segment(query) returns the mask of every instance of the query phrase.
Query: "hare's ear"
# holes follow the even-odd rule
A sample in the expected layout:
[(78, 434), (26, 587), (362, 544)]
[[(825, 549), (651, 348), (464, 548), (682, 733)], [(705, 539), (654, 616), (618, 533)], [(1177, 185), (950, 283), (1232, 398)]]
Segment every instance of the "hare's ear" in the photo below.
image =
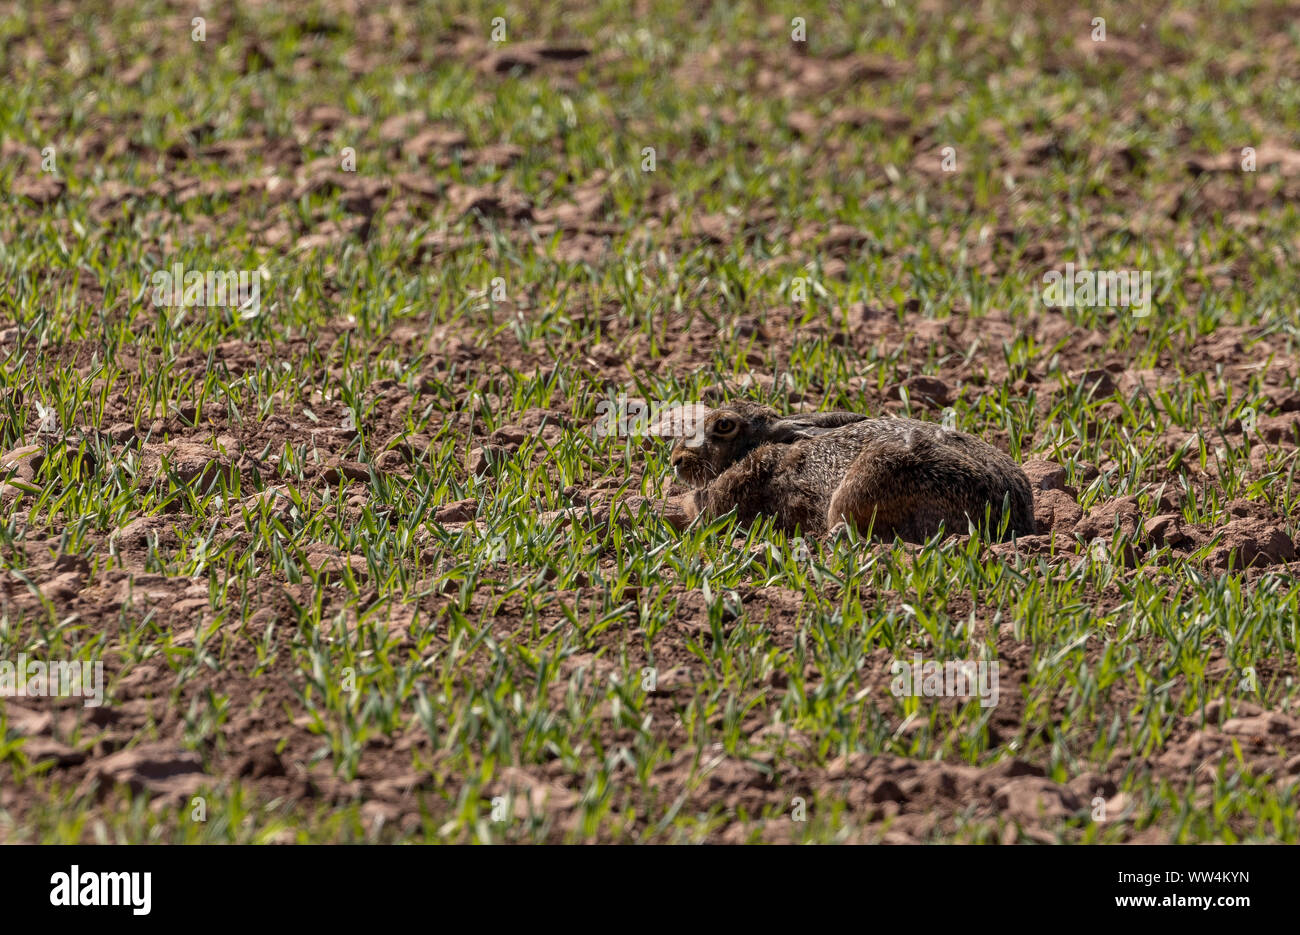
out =
[(825, 434), (846, 425), (865, 420), (869, 417), (858, 413), (840, 411), (799, 414), (780, 420), (772, 425), (769, 432), (769, 440), (775, 442), (783, 442)]
[(656, 410), (650, 417), (646, 431), (647, 435), (668, 438), (684, 438), (689, 439), (702, 438), (706, 419), (713, 410), (701, 404), (692, 403)]

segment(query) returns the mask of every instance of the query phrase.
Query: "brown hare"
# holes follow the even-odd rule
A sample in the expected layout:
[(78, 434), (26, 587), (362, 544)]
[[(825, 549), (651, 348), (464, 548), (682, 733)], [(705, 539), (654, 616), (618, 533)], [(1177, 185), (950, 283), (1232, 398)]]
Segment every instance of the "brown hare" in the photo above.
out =
[(903, 418), (871, 418), (851, 411), (781, 415), (770, 407), (739, 400), (717, 409), (693, 408), (694, 425), (676, 443), (670, 459), (678, 477), (697, 489), (685, 501), (687, 516), (717, 517), (734, 509), (742, 523), (770, 515), (785, 532), (823, 536), (846, 524), (877, 536), (921, 543), (942, 529), (963, 534), (971, 524), (995, 536), (1026, 535), (1035, 532), (1031, 486), (1024, 472), (1010, 457), (977, 438), (930, 423)]

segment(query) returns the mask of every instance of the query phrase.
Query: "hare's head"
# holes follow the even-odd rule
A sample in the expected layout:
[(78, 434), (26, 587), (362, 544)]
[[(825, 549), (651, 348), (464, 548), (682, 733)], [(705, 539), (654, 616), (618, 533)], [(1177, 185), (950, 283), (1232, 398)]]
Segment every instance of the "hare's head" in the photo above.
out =
[[(747, 401), (734, 401), (716, 409), (689, 406), (693, 418), (680, 420), (681, 430), (670, 433), (679, 436), (669, 459), (679, 478), (694, 487), (703, 487), (729, 467), (762, 445), (788, 443), (828, 432), (847, 424), (867, 418), (861, 414), (842, 412), (812, 413), (783, 416), (771, 408)], [(675, 413), (665, 413), (662, 417), (675, 418)]]

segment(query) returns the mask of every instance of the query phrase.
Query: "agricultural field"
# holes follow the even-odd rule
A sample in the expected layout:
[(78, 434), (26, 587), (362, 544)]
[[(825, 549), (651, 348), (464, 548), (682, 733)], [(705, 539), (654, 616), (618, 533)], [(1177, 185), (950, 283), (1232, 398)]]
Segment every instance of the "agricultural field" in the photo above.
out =
[[(0, 841), (15, 843), (1300, 843), (1300, 310), (1300, 3), (798, 2), (212, 2), (0, 2), (0, 805)], [(1000, 540), (968, 527), (915, 544), (862, 532), (800, 536), (731, 516), (687, 522), (666, 439), (644, 431), (639, 415), (665, 405), (756, 400), (783, 412), (841, 410), (924, 419), (987, 441), (1022, 464), (1034, 490), (1034, 533)], [(951, 672), (980, 674), (954, 694)]]

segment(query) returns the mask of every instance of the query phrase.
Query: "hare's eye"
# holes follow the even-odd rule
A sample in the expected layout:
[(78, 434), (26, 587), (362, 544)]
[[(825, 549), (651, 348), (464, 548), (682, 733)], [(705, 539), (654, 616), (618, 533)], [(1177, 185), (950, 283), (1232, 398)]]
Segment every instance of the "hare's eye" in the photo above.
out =
[(733, 420), (728, 418), (720, 418), (714, 424), (714, 432), (721, 436), (729, 436), (735, 433), (738, 424)]

